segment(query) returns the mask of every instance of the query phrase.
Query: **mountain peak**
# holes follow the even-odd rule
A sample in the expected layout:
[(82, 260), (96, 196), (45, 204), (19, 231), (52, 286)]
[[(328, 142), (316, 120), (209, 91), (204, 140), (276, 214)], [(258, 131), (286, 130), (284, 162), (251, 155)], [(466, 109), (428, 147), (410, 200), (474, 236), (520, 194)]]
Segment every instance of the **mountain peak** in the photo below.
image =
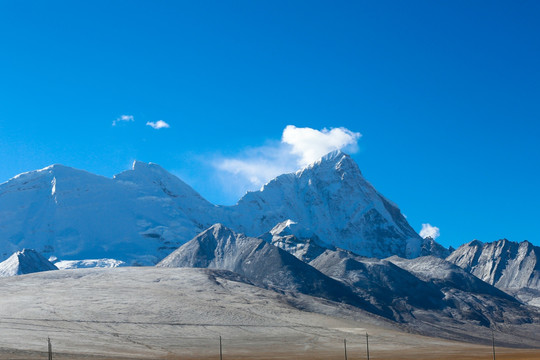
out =
[(484, 245), (482, 241), (475, 239), (473, 240), (467, 244), (466, 245), (470, 247), (483, 247), (483, 245)]
[(321, 157), (319, 161), (322, 162), (335, 162), (340, 160), (344, 157), (350, 158), (350, 156), (340, 150), (334, 150)]
[(337, 169), (343, 167), (344, 164), (346, 167), (350, 167), (359, 168), (354, 161), (349, 155), (345, 153), (340, 150), (335, 150), (323, 156), (316, 161), (308, 165), (303, 169), (300, 172), (304, 170), (323, 167), (335, 168)]
[(137, 160), (133, 160), (135, 161), (132, 164), (132, 171), (140, 172), (144, 172), (161, 173), (170, 174), (169, 172), (159, 165), (155, 163), (149, 162), (148, 163)]
[(6, 260), (0, 263), (0, 277), (20, 275), (51, 270), (58, 270), (57, 267), (36, 251), (32, 249), (24, 249), (21, 251), (16, 252)]
[(299, 224), (291, 227), (292, 223), (282, 225), (273, 232), (291, 229), (297, 236), (295, 228), (299, 226), (317, 235), (323, 244), (356, 252), (362, 256), (385, 257), (395, 254), (405, 257), (413, 257), (420, 256), (422, 242), (420, 237), (409, 225), (397, 206), (382, 196), (363, 176), (357, 164), (349, 155), (337, 150), (326, 155), (314, 163), (295, 173), (282, 175), (272, 180), (259, 191), (250, 192), (243, 197), (231, 211), (230, 220), (225, 224), (249, 236), (257, 236), (271, 231), (276, 225), (288, 220)]
[(8, 180), (8, 182), (14, 180), (25, 180), (39, 178), (48, 174), (52, 174), (53, 176), (62, 175), (73, 173), (85, 173), (90, 174), (88, 172), (60, 164), (52, 164), (41, 169), (35, 170), (30, 171), (21, 173)]
[(216, 223), (209, 228), (203, 232), (202, 231), (201, 235), (205, 234), (212, 233), (213, 237), (216, 238), (224, 237), (225, 235), (230, 236), (236, 236), (236, 233), (232, 230), (220, 223)]

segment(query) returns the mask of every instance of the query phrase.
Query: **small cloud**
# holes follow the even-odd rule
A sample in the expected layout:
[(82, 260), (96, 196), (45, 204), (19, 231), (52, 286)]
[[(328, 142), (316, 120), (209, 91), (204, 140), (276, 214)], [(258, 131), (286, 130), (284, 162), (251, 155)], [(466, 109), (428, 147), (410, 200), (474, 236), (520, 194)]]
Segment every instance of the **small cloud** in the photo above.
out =
[(433, 240), (437, 239), (440, 235), (440, 231), (438, 227), (433, 226), (428, 223), (424, 223), (426, 224), (422, 224), (422, 228), (419, 234), (424, 239), (428, 237), (432, 238)]
[(298, 165), (305, 166), (317, 160), (321, 157), (330, 152), (336, 150), (344, 150), (353, 153), (358, 151), (357, 144), (358, 140), (362, 135), (358, 132), (353, 132), (343, 127), (337, 128), (318, 130), (306, 127), (304, 128), (298, 128), (292, 125), (288, 125), (284, 130), (282, 136), (282, 142), (292, 146), (291, 153), (299, 156)]
[(133, 122), (134, 120), (134, 116), (132, 115), (122, 115), (116, 119), (112, 122), (112, 126), (116, 126), (118, 123), (123, 122)]
[(162, 120), (158, 120), (157, 122), (147, 122), (146, 125), (151, 127), (155, 129), (168, 128), (170, 128), (170, 126), (169, 124)]

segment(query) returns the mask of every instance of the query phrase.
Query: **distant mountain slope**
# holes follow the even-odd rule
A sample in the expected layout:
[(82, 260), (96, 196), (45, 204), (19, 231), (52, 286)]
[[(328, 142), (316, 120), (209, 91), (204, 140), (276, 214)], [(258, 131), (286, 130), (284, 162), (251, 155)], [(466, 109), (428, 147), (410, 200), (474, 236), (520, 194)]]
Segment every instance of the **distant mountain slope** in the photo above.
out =
[(540, 313), (533, 308), (525, 307), (513, 297), (482, 281), (460, 268), (442, 259), (430, 256), (411, 259), (405, 259), (394, 256), (384, 260), (359, 256), (351, 252), (338, 249), (326, 251), (308, 264), (325, 274), (346, 284), (357, 294), (375, 307), (388, 318), (410, 325), (423, 331), (438, 327), (441, 322), (450, 326), (459, 326), (464, 323), (485, 326), (495, 326), (512, 324), (516, 325), (528, 323), (534, 320)]
[(428, 282), (420, 279), (408, 272), (388, 261), (379, 259), (362, 257), (339, 249), (335, 251), (327, 250), (309, 264), (323, 273), (348, 285), (358, 294), (383, 312), (385, 316), (399, 322), (407, 322), (414, 319), (413, 313), (415, 309), (431, 310), (438, 311), (444, 307), (443, 301), (444, 295), (439, 288)]
[(300, 224), (317, 236), (328, 245), (350, 250), (361, 255), (380, 258), (395, 255), (403, 257), (415, 257), (420, 255), (422, 243), (420, 236), (411, 228), (397, 206), (378, 193), (371, 184), (364, 179), (356, 163), (347, 154), (337, 151), (325, 156), (318, 161), (295, 173), (281, 175), (264, 186), (260, 191), (250, 192), (241, 199), (236, 206), (227, 208), (228, 216), (223, 220), (225, 224), (239, 232), (252, 236), (257, 236), (267, 232), (277, 224), (289, 219)]
[(420, 279), (436, 286), (444, 295), (443, 306), (440, 311), (429, 314), (416, 312), (417, 318), (421, 319), (427, 315), (427, 322), (436, 326), (436, 318), (446, 322), (464, 321), (476, 323), (488, 327), (493, 327), (513, 325), (522, 325), (540, 320), (540, 312), (533, 307), (524, 306), (515, 298), (484, 282), (460, 268), (442, 259), (430, 256), (408, 259), (393, 257), (387, 259)]
[(50, 262), (37, 252), (31, 249), (23, 249), (23, 250), (15, 253), (6, 260), (0, 263), (0, 277), (6, 277), (53, 270), (59, 270), (56, 266)]
[(540, 248), (527, 241), (519, 243), (503, 239), (495, 242), (485, 243), (475, 240), (461, 246), (450, 255), (447, 260), (457, 265), (486, 282), (515, 295), (527, 302), (540, 305), (540, 262)]

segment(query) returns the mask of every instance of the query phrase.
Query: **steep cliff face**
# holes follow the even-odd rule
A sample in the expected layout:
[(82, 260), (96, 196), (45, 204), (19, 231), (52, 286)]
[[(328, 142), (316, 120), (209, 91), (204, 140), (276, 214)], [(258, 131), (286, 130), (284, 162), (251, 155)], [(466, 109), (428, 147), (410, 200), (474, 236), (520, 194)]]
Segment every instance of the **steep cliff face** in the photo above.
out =
[(502, 290), (515, 296), (522, 301), (531, 305), (540, 306), (540, 248), (527, 241), (519, 243), (504, 239), (491, 243), (485, 243), (475, 240), (460, 247), (446, 259), (488, 283), (493, 285)]
[(533, 245), (527, 241), (519, 243), (503, 239), (498, 241), (489, 243), (483, 243), (477, 240), (471, 242), (463, 245), (453, 252), (447, 259), (449, 261), (457, 265), (490, 284), (502, 289), (513, 289), (530, 288), (540, 290), (540, 248)]

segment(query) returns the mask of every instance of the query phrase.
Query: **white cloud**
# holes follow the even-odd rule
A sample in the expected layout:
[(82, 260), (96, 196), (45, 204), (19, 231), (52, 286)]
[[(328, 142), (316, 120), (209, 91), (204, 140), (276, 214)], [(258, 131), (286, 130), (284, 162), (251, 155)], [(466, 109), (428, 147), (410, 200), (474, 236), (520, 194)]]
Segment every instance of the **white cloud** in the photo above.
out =
[(224, 188), (231, 188), (230, 183), (237, 185), (232, 189), (239, 196), (247, 191), (259, 188), (270, 180), (281, 174), (295, 171), (317, 160), (328, 153), (335, 150), (344, 150), (350, 153), (357, 152), (357, 142), (361, 135), (344, 128), (325, 129), (319, 130), (308, 128), (298, 128), (292, 125), (288, 125), (283, 132), (281, 141), (273, 141), (263, 146), (245, 149), (235, 157), (221, 157), (213, 162), (213, 166), (220, 171), (219, 176), (224, 184)]
[(122, 115), (116, 119), (112, 122), (112, 126), (116, 126), (118, 123), (123, 122), (133, 122), (134, 120), (134, 116), (132, 115)]
[(434, 240), (438, 238), (440, 235), (440, 231), (438, 227), (433, 226), (428, 223), (424, 223), (426, 224), (422, 224), (422, 228), (419, 234), (422, 238), (425, 238), (430, 237)]
[(162, 120), (158, 120), (157, 122), (147, 122), (146, 125), (151, 127), (155, 129), (168, 128), (170, 128), (170, 126), (169, 124)]
[(298, 128), (292, 125), (288, 125), (283, 131), (282, 142), (292, 146), (292, 153), (299, 156), (298, 163), (301, 166), (305, 166), (317, 160), (324, 155), (335, 150), (347, 150), (352, 153), (357, 152), (357, 143), (362, 134), (357, 132), (353, 132), (343, 127), (335, 128), (329, 130), (325, 128), (319, 131), (311, 128)]
[(247, 188), (251, 189), (259, 187), (278, 175), (296, 170), (296, 160), (279, 142), (272, 145), (246, 149), (237, 158), (222, 158), (215, 162), (214, 166), (218, 169), (227, 173), (235, 176), (235, 180), (245, 184), (241, 187), (246, 187), (245, 192)]

